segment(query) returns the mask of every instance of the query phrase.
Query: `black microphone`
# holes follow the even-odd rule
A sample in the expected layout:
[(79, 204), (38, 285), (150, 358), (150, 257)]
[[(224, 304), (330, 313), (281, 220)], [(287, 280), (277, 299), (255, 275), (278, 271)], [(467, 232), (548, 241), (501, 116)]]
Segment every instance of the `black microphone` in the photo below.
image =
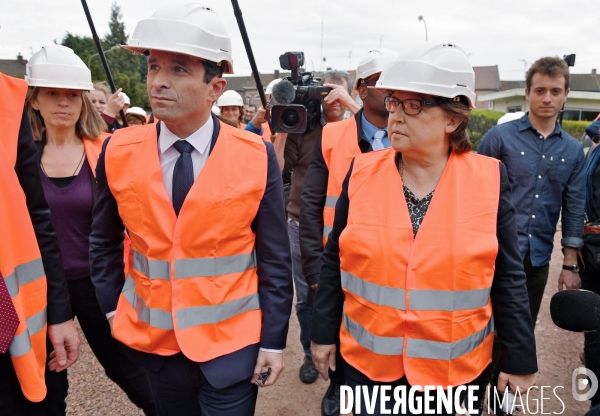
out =
[(287, 79), (283, 79), (283, 80), (274, 85), (272, 91), (272, 96), (275, 101), (279, 104), (285, 105), (290, 104), (294, 101), (296, 93), (294, 85)]
[(576, 332), (600, 330), (600, 295), (590, 291), (584, 290), (564, 290), (553, 295), (550, 305), (550, 310), (552, 321), (559, 327), (566, 330)]

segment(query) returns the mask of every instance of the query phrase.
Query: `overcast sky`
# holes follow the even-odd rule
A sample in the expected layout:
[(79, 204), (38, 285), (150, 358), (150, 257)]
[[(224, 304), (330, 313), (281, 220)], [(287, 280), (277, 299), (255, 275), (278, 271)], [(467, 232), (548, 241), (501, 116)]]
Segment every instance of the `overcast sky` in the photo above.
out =
[[(598, 0), (415, 0), (411, 1), (401, 0), (239, 0), (259, 71), (270, 72), (279, 67), (278, 57), (282, 52), (299, 50), (305, 52), (307, 70), (329, 67), (340, 69), (355, 68), (361, 56), (380, 45), (398, 52), (425, 38), (425, 26), (417, 17), (423, 15), (427, 25), (429, 41), (438, 43), (456, 43), (466, 51), (473, 66), (499, 65), (501, 79), (524, 79), (524, 67), (542, 56), (577, 53), (577, 61), (572, 73), (589, 73), (592, 68), (600, 68), (600, 10)], [(44, 45), (60, 41), (67, 31), (82, 36), (91, 34), (79, 0), (0, 0), (0, 59), (15, 59), (19, 51), (27, 59)], [(237, 75), (249, 75), (250, 67), (230, 0), (205, 0), (200, 2), (214, 9), (223, 21), (232, 39), (234, 70)], [(137, 21), (149, 16), (157, 9), (178, 0), (118, 0), (128, 34), (132, 34)], [(98, 32), (101, 37), (108, 31), (111, 0), (87, 0)], [(321, 64), (321, 25), (323, 21), (322, 55), (327, 61)]]

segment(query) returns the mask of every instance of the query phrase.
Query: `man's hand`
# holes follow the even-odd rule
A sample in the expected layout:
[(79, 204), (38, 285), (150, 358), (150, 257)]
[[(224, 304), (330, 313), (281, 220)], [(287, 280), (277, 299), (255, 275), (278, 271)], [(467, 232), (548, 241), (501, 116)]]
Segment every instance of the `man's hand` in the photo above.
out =
[(256, 130), (260, 129), (261, 125), (268, 122), (269, 121), (265, 118), (266, 114), (266, 109), (265, 109), (261, 106), (253, 117), (251, 121), (251, 123), (254, 127)]
[(360, 106), (355, 102), (349, 94), (345, 86), (336, 84), (324, 84), (324, 86), (332, 88), (328, 95), (322, 100), (329, 104), (336, 102), (338, 102), (343, 106), (347, 107), (354, 115), (360, 110)]
[(575, 272), (568, 270), (562, 270), (559, 277), (558, 282), (558, 290), (561, 291), (563, 290), (563, 284), (567, 290), (578, 290), (581, 286), (581, 282), (579, 274)]
[(48, 335), (54, 350), (50, 355), (51, 359), (48, 364), (49, 370), (59, 372), (65, 370), (77, 361), (78, 357), (80, 341), (79, 335), (72, 319), (60, 324), (48, 326)]
[(104, 109), (104, 114), (110, 117), (115, 118), (118, 113), (123, 109), (125, 101), (123, 96), (118, 94), (121, 94), (122, 88), (118, 88), (115, 93), (110, 96), (106, 105)]
[(536, 378), (536, 374), (524, 375), (514, 375), (500, 372), (498, 379), (497, 387), (499, 392), (504, 392), (507, 385), (508, 385), (510, 391), (516, 394), (517, 388), (521, 394), (526, 394), (529, 388), (535, 385)]
[[(282, 353), (262, 351), (259, 351), (252, 381), (251, 382), (261, 387), (267, 387), (275, 384), (285, 367)], [(263, 370), (264, 367), (271, 368), (271, 373), (263, 385), (259, 384), (256, 380), (261, 380), (260, 374)]]
[(336, 367), (336, 344), (326, 345), (322, 345), (311, 342), (311, 349), (312, 359), (316, 369), (325, 381), (329, 380), (328, 369), (335, 371)]

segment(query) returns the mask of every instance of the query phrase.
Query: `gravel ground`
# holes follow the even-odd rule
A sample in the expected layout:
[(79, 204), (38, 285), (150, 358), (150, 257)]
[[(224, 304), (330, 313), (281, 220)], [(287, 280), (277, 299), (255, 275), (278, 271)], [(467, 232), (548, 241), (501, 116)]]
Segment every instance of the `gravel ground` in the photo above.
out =
[[(583, 344), (583, 335), (562, 331), (551, 322), (549, 311), (550, 297), (557, 291), (557, 282), (562, 263), (559, 232), (555, 239), (555, 248), (551, 262), (550, 275), (543, 302), (536, 331), (539, 373), (537, 379), (537, 386), (552, 386), (544, 390), (543, 412), (572, 416), (583, 415), (589, 407), (589, 402), (575, 402), (571, 393), (571, 379), (573, 370), (580, 366), (578, 356)], [(271, 416), (320, 415), (320, 401), (327, 387), (327, 383), (321, 379), (310, 385), (303, 384), (298, 378), (298, 370), (304, 357), (299, 342), (299, 324), (293, 313), (288, 338), (288, 346), (284, 354), (287, 368), (274, 387), (260, 390), (256, 411), (257, 415)], [(131, 404), (123, 392), (105, 376), (104, 372), (86, 343), (84, 336), (80, 333), (82, 344), (80, 359), (69, 371), (70, 393), (67, 399), (67, 415), (142, 415), (143, 413)], [(541, 409), (536, 410), (536, 398), (540, 404), (540, 393), (536, 390), (529, 398), (529, 413), (526, 408), (524, 414), (541, 414)], [(564, 412), (562, 403), (554, 396), (552, 390), (559, 385), (565, 387), (556, 389), (556, 393), (564, 403)]]

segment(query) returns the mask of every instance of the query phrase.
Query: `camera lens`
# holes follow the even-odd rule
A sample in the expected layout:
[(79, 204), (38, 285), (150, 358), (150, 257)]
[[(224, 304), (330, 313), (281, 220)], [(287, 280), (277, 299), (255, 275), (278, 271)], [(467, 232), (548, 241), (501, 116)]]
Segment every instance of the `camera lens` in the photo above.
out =
[(300, 119), (298, 112), (294, 109), (287, 109), (282, 112), (281, 118), (283, 125), (287, 128), (292, 128), (296, 127)]

